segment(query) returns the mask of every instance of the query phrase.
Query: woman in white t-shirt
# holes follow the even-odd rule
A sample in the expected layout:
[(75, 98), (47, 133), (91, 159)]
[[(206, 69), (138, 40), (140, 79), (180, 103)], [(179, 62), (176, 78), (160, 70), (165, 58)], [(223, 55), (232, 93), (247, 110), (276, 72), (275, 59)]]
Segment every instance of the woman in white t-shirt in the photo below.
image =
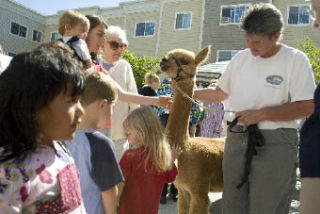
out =
[[(298, 139), (295, 119), (306, 117), (312, 113), (313, 108), (312, 95), (315, 88), (312, 69), (306, 55), (298, 50), (279, 43), (283, 26), (283, 19), (280, 11), (271, 4), (260, 3), (253, 5), (246, 11), (242, 20), (241, 27), (245, 32), (245, 36), (248, 49), (239, 52), (231, 61), (219, 81), (216, 89), (210, 88), (195, 90), (194, 99), (210, 102), (220, 102), (230, 97), (230, 107), (237, 113), (233, 116), (238, 118), (239, 124), (228, 130), (223, 161), (224, 188), (223, 197), (223, 212), (227, 214), (234, 213), (238, 214), (257, 213), (261, 214), (268, 213), (288, 213), (290, 205), (290, 196), (295, 183), (295, 172), (297, 157), (297, 147)], [(253, 157), (249, 167), (250, 171), (246, 181), (241, 188), (236, 188), (243, 180), (246, 157), (245, 158), (248, 140), (248, 133), (244, 128), (256, 123), (264, 138), (264, 146), (255, 148), (257, 155)]]

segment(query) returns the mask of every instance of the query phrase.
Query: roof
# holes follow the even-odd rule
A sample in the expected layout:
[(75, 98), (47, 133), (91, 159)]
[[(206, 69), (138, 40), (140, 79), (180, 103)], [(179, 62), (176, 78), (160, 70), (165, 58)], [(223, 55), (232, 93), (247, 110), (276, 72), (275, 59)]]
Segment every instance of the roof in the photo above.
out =
[(196, 82), (197, 86), (206, 87), (210, 85), (210, 81), (213, 79), (219, 79), (222, 74), (225, 70), (230, 61), (225, 61), (221, 62), (211, 63), (198, 67), (196, 78)]

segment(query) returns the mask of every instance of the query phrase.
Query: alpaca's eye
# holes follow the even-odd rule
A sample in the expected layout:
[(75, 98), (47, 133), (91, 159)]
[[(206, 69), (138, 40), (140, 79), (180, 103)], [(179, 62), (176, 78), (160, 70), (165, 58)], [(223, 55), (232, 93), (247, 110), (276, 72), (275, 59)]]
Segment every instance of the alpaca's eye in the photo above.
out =
[(184, 59), (180, 60), (180, 63), (183, 65), (187, 65), (189, 62), (186, 60), (182, 60)]

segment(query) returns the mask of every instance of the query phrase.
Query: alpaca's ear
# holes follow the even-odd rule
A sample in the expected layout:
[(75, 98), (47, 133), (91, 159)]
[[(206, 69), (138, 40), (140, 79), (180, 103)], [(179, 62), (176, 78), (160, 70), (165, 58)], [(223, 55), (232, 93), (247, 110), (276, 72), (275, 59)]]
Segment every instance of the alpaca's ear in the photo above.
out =
[(210, 53), (211, 49), (211, 45), (208, 46), (204, 48), (196, 55), (195, 60), (195, 64), (198, 66), (204, 63), (207, 59)]

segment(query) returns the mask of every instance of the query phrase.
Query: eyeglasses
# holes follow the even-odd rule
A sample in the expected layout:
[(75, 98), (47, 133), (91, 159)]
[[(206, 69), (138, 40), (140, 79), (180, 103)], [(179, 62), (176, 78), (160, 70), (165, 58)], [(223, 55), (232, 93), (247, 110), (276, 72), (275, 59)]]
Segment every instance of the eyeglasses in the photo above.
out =
[(120, 48), (123, 50), (127, 48), (127, 45), (123, 43), (121, 43), (114, 41), (108, 41), (109, 45), (110, 45), (111, 49), (116, 50)]

